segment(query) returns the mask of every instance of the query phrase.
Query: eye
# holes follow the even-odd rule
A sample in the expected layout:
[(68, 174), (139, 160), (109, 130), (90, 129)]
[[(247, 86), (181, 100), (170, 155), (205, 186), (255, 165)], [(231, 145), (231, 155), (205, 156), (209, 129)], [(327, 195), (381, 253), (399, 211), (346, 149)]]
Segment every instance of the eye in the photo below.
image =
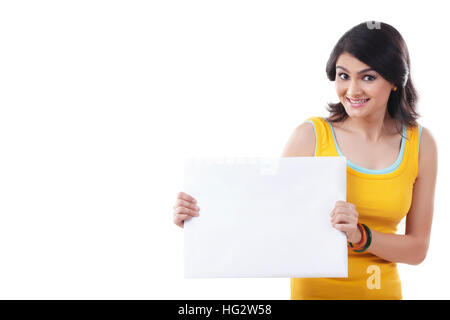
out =
[(369, 78), (368, 81), (373, 81), (377, 78), (375, 76), (369, 75), (365, 75), (364, 78), (365, 79), (368, 77)]
[[(366, 75), (362, 78), (365, 80), (370, 82), (375, 80), (378, 77), (371, 75)], [(339, 73), (338, 72), (338, 77), (343, 80), (347, 80), (348, 79), (348, 75), (345, 73), (341, 73), (343, 72)]]
[[(343, 73), (339, 73), (338, 75), (340, 79), (344, 80), (348, 79), (346, 78), (347, 76), (347, 74)], [(343, 77), (344, 76), (346, 77)]]

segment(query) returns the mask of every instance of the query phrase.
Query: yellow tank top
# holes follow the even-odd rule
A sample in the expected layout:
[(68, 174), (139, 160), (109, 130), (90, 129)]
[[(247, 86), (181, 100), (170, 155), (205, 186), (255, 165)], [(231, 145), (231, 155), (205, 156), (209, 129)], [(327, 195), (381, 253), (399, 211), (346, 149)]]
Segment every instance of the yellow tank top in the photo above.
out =
[[(408, 213), (411, 205), (413, 190), (413, 185), (418, 173), (418, 154), (422, 126), (413, 127), (403, 126), (403, 136), (398, 158), (390, 167), (378, 170), (367, 169), (354, 164), (347, 159), (347, 202), (354, 203), (359, 214), (359, 222), (378, 232), (395, 234), (397, 230), (397, 225)], [(401, 300), (402, 296), (401, 282), (396, 263), (385, 260), (367, 252), (358, 253), (348, 250), (348, 278), (291, 278), (291, 300), (349, 299), (359, 300), (368, 299), (372, 300), (383, 299)], [(320, 117), (312, 117), (304, 121), (313, 123), (316, 139), (315, 156), (344, 156), (338, 146), (332, 125), (327, 119)]]

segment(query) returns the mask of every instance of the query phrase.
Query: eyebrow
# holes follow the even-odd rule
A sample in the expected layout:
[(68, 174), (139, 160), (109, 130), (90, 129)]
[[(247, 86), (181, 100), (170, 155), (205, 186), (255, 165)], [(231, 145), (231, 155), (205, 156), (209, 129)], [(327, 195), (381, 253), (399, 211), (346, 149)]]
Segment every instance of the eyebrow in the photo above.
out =
[[(375, 70), (371, 68), (367, 68), (367, 69), (362, 70), (357, 73), (360, 74), (364, 73), (368, 71), (375, 71)], [(336, 66), (336, 69), (340, 68), (341, 69), (342, 69), (347, 72), (350, 72), (347, 69), (341, 66)]]

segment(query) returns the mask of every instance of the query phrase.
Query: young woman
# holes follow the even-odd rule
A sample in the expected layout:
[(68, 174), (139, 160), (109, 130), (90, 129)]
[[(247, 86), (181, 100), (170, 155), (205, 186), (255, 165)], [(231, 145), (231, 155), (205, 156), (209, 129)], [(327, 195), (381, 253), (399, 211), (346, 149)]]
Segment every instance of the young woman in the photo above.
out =
[[(429, 130), (416, 122), (419, 115), (416, 111), (417, 94), (411, 79), (409, 53), (403, 38), (395, 28), (385, 23), (364, 22), (347, 31), (336, 44), (327, 63), (326, 72), (329, 80), (334, 81), (339, 102), (328, 104), (329, 117), (310, 117), (295, 129), (284, 149), (283, 157), (312, 156), (345, 156), (347, 160), (347, 201), (337, 201), (330, 215), (330, 222), (335, 229), (345, 232), (349, 245), (348, 268), (348, 278), (291, 278), (291, 299), (402, 299), (401, 283), (396, 263), (417, 265), (425, 259), (429, 244), (433, 213), (435, 185), (437, 173), (437, 146)], [(174, 207), (174, 223), (182, 227), (185, 220), (198, 215), (198, 207), (194, 198), (180, 191)], [(406, 235), (396, 234), (398, 223), (406, 216)]]

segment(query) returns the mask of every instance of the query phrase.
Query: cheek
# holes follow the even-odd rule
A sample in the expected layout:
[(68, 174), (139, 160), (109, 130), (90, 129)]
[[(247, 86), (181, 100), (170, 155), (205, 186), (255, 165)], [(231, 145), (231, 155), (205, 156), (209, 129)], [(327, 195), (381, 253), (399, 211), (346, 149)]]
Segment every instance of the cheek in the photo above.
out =
[(390, 91), (388, 87), (384, 86), (372, 86), (368, 88), (366, 92), (372, 97), (378, 100), (379, 100), (383, 101), (388, 99), (390, 94)]
[(338, 96), (341, 97), (345, 95), (347, 90), (347, 89), (345, 85), (339, 82), (335, 82), (335, 89)]

